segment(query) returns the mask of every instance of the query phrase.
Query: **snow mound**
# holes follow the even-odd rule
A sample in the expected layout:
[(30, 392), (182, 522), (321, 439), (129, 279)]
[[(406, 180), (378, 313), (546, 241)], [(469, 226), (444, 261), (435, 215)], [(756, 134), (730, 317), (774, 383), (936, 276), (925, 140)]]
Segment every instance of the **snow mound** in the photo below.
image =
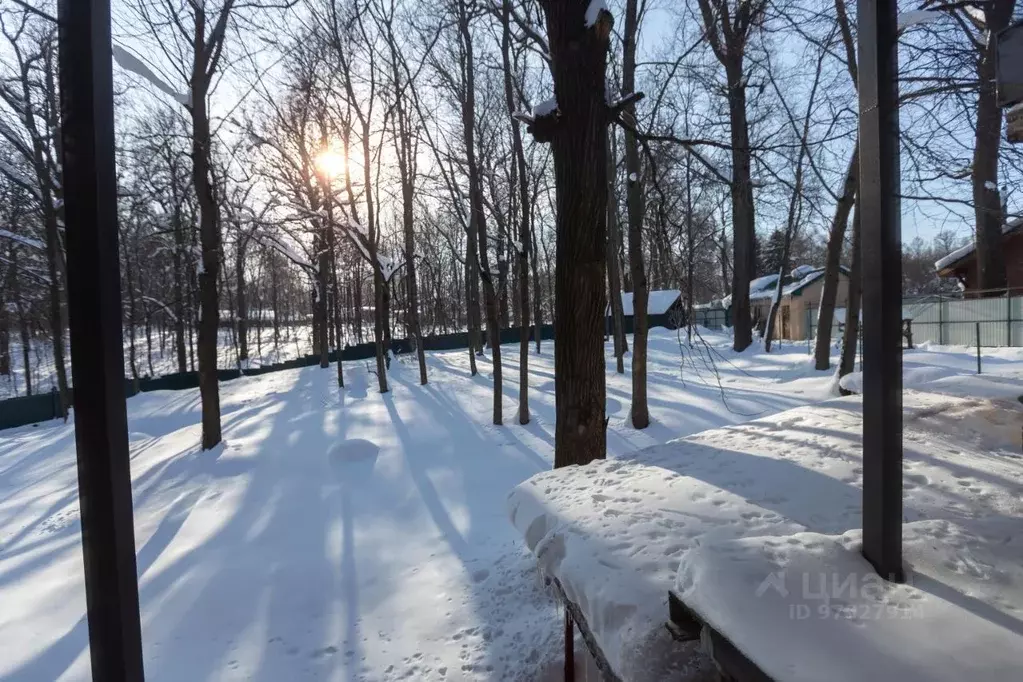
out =
[[(852, 396), (813, 406), (801, 407), (738, 426), (710, 430), (617, 459), (541, 473), (513, 488), (508, 501), (510, 519), (536, 557), (541, 571), (561, 584), (566, 595), (581, 611), (615, 674), (632, 681), (683, 679), (677, 672), (698, 665), (701, 654), (666, 637), (667, 597), (681, 560), (698, 572), (699, 550), (743, 540), (769, 561), (768, 542), (784, 544), (802, 532), (838, 537), (860, 527), (862, 487), (862, 399)], [(904, 516), (908, 524), (907, 547), (910, 557), (924, 554), (928, 540), (947, 553), (960, 550), (947, 537), (976, 537), (969, 553), (927, 559), (927, 567), (948, 561), (962, 574), (933, 605), (942, 609), (935, 632), (956, 620), (951, 607), (938, 602), (976, 603), (975, 616), (999, 623), (1020, 623), (1004, 613), (1005, 605), (1023, 601), (1023, 538), (1016, 539), (1023, 516), (1023, 459), (1018, 458), (1023, 406), (1018, 400), (986, 399), (908, 390), (904, 394)], [(796, 538), (803, 554), (791, 556), (794, 565), (815, 561), (844, 570), (864, 565), (852, 561), (849, 545), (816, 537), (815, 559), (807, 538)], [(728, 610), (750, 609), (757, 585), (772, 572), (757, 564), (758, 581), (750, 585), (739, 566), (727, 581), (722, 576), (719, 592), (733, 591)], [(995, 679), (1023, 642), (1018, 632), (999, 635), (1003, 653), (987, 662), (976, 658)], [(798, 657), (790, 648), (800, 635), (791, 631), (779, 656), (800, 661), (805, 654), (822, 665), (828, 659), (799, 644)], [(883, 645), (885, 633), (861, 635), (860, 648)], [(973, 661), (966, 636), (958, 638), (959, 654)], [(781, 629), (790, 621), (774, 618), (768, 628), (761, 620), (755, 629)], [(785, 673), (775, 679), (834, 679), (827, 675), (797, 677)], [(918, 650), (906, 643), (906, 657), (932, 650), (931, 644)], [(925, 519), (939, 530), (914, 526)], [(1007, 637), (1014, 637), (1015, 649), (1003, 647)], [(897, 675), (874, 675), (875, 679), (904, 679)], [(906, 593), (898, 603), (916, 604)], [(914, 625), (914, 634), (930, 626)], [(729, 623), (721, 623), (726, 638)]]
[(773, 679), (789, 682), (858, 682), (869, 679), (920, 682), (998, 681), (1017, 678), (1023, 663), (1023, 625), (1011, 612), (1023, 608), (1020, 590), (1000, 590), (1004, 584), (1023, 585), (1023, 570), (992, 551), (991, 542), (950, 521), (934, 520), (904, 525), (904, 550), (909, 566), (906, 584), (885, 583), (861, 554), (861, 531), (855, 530), (836, 536), (807, 532), (785, 537), (748, 537), (694, 548), (682, 558), (675, 587), (684, 603), (733, 643)]
[[(1014, 399), (1023, 397), (1023, 378), (1019, 377), (988, 374), (976, 375), (963, 374), (950, 367), (942, 366), (906, 366), (903, 370), (903, 388), (925, 390), (929, 392), (952, 396), (992, 399)], [(855, 393), (861, 393), (863, 389), (863, 372), (853, 372), (841, 378), (840, 384), (843, 389)]]

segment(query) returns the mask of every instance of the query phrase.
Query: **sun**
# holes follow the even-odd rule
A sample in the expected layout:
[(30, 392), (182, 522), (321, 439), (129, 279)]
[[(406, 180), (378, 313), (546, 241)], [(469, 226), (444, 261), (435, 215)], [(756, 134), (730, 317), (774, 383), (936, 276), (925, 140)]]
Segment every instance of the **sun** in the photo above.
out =
[(320, 172), (324, 174), (327, 178), (332, 178), (344, 173), (347, 165), (347, 160), (344, 155), (331, 149), (327, 149), (320, 153), (316, 158), (316, 165)]

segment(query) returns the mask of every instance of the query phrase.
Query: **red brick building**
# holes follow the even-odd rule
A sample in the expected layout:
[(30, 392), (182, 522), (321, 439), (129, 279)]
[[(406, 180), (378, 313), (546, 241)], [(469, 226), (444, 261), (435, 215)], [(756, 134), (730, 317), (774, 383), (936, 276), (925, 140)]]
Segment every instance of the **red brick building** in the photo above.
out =
[[(935, 266), (939, 277), (953, 277), (963, 284), (965, 293), (968, 297), (971, 292), (976, 292), (978, 288), (978, 270), (975, 255), (975, 243), (971, 243), (953, 252), (936, 262)], [(1023, 290), (1023, 219), (1018, 219), (1005, 225), (1003, 229), (1002, 244), (1006, 267), (1007, 285), (1010, 290)]]

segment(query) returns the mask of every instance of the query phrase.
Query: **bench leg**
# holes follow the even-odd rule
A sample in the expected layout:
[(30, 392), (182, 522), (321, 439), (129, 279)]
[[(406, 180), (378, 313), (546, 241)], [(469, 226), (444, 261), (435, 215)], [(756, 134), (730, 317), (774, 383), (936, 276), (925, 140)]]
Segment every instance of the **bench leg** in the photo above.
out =
[(565, 655), (564, 682), (574, 682), (575, 678), (574, 653), (574, 624), (570, 612), (566, 606), (564, 614), (565, 616)]

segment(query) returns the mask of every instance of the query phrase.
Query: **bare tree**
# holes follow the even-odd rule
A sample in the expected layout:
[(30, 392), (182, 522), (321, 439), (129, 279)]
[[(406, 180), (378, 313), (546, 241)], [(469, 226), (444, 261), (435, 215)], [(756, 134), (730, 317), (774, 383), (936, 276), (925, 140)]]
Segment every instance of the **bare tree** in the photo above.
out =
[(628, 349), (624, 325), (624, 313), (622, 299), (621, 265), (619, 259), (621, 247), (621, 230), (618, 223), (617, 178), (617, 164), (615, 160), (615, 142), (613, 130), (609, 130), (608, 135), (607, 169), (608, 177), (607, 231), (608, 229), (607, 253), (608, 285), (613, 328), (614, 352), (616, 359), (616, 373), (624, 374), (624, 356)]
[[(626, 128), (624, 134), (629, 256), (632, 287), (633, 331), (632, 362), (632, 401), (630, 411), (633, 428), (642, 429), (649, 425), (649, 412), (647, 396), (647, 353), (649, 288), (644, 260), (642, 235), (644, 216), (644, 204), (639, 144), (634, 130)], [(626, 0), (625, 24), (623, 38), (622, 88), (626, 95), (635, 91), (636, 55), (639, 27), (638, 0)], [(623, 115), (635, 122), (635, 104), (631, 101), (623, 111)]]
[(611, 113), (605, 99), (606, 62), (613, 19), (606, 9), (587, 0), (542, 0), (541, 5), (545, 12), (555, 95), (552, 101), (535, 109), (530, 129), (537, 141), (551, 143), (557, 192), (556, 219), (555, 322), (556, 423), (555, 444), (555, 467), (586, 463), (606, 456), (605, 377), (602, 329), (606, 307), (605, 280), (607, 179), (607, 126)]
[(475, 62), (473, 42), (470, 26), (470, 8), (465, 1), (456, 2), (457, 10), (457, 23), (459, 31), (460, 67), (462, 90), (462, 127), (469, 187), (469, 201), (470, 209), (469, 232), (476, 235), (479, 271), (483, 286), (486, 304), (488, 333), (492, 356), (494, 393), (493, 402), (493, 424), (503, 424), (502, 407), (503, 395), (501, 365), (499, 307), (495, 282), (496, 273), (490, 268), (486, 218), (484, 207), (481, 175), (476, 156), (475, 123)]
[(529, 349), (530, 301), (529, 294), (530, 208), (529, 180), (519, 120), (513, 117), (517, 110), (513, 82), (512, 41), (511, 20), (512, 0), (503, 0), (501, 14), (502, 31), (501, 45), (505, 98), (508, 112), (511, 117), (512, 146), (514, 155), (511, 171), (513, 185), (517, 179), (518, 195), (519, 223), (515, 245), (517, 266), (519, 323), (520, 327), (519, 380), (519, 402), (518, 417), (520, 425), (530, 422), (529, 401)]
[(731, 140), (732, 174), (730, 185), (732, 202), (733, 242), (732, 317), (735, 351), (742, 351), (752, 343), (752, 325), (749, 300), (749, 285), (755, 269), (755, 213), (751, 177), (751, 164), (752, 160), (747, 113), (747, 75), (744, 63), (748, 44), (752, 34), (761, 21), (767, 4), (766, 0), (754, 0), (733, 5), (729, 0), (698, 0), (706, 37), (715, 56), (724, 68), (726, 77)]

